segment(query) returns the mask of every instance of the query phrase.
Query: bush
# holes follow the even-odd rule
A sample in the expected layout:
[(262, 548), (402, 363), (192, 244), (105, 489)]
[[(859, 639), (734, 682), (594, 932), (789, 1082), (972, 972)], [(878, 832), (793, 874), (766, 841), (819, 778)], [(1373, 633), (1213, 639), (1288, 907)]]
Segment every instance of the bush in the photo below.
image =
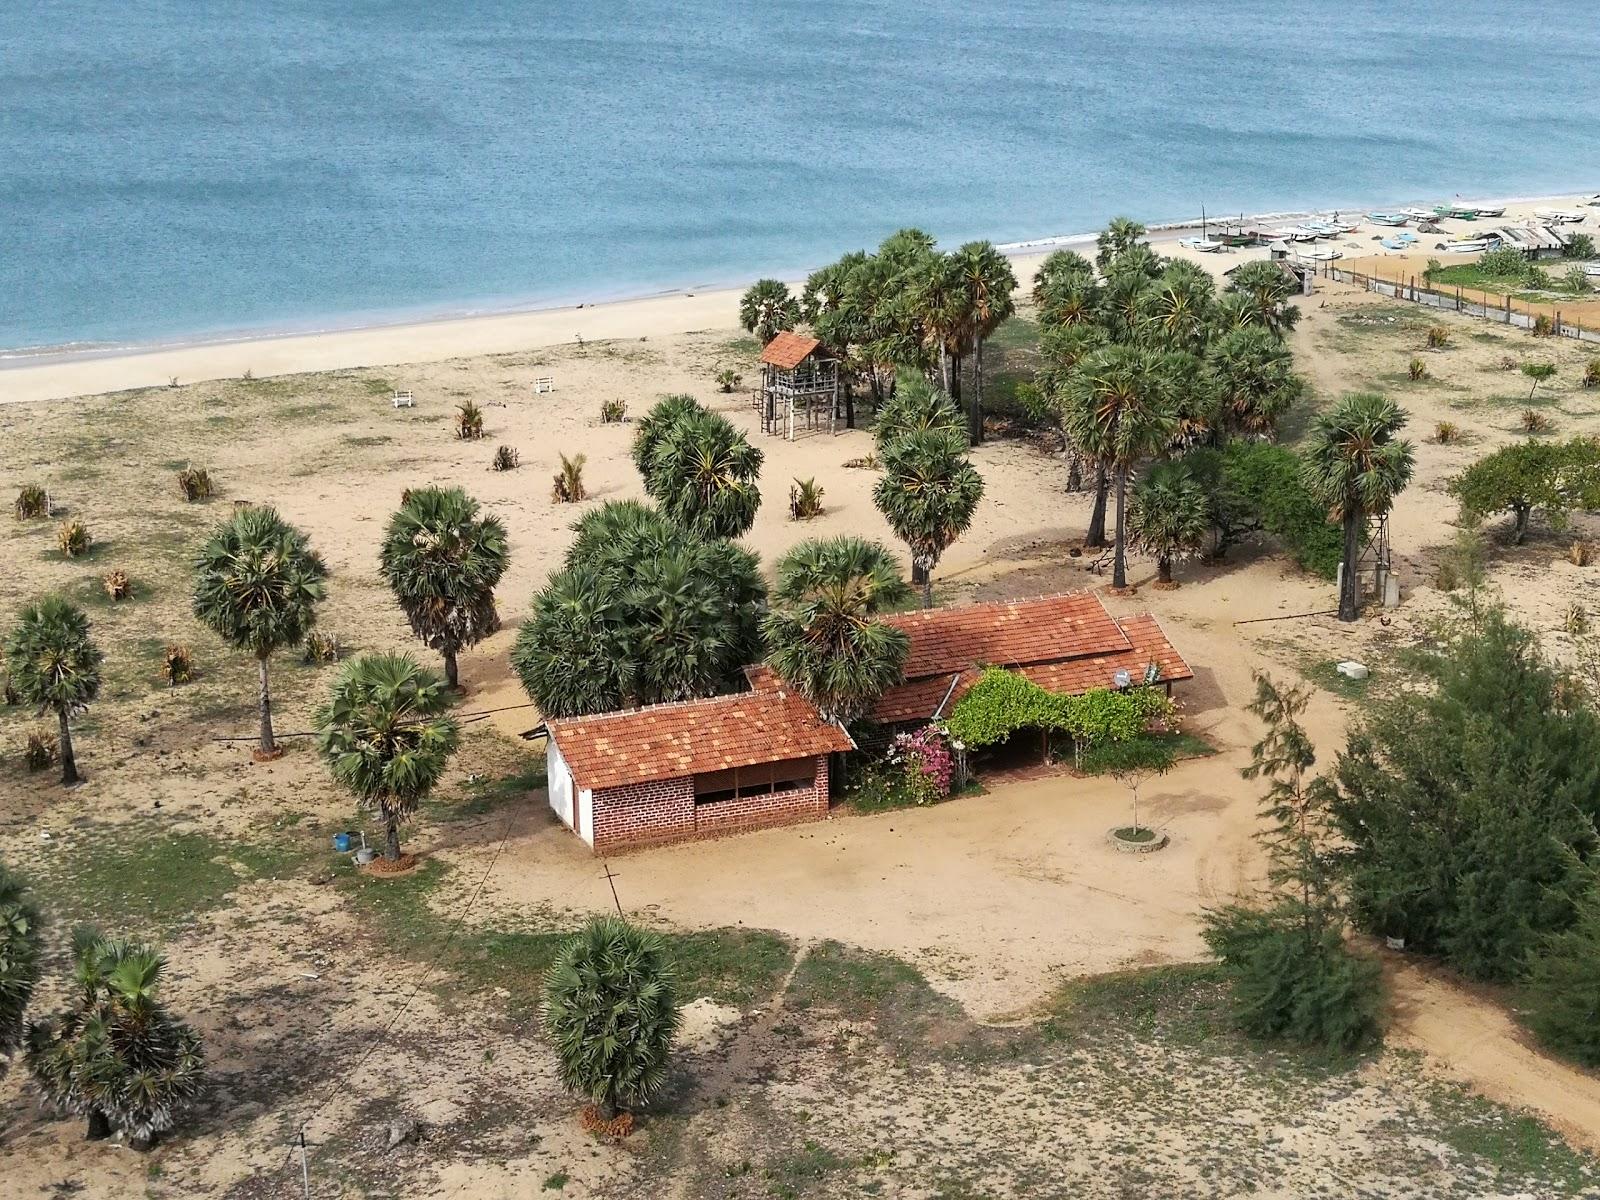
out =
[(1447, 421), (1443, 421), (1436, 424), (1436, 442), (1442, 445), (1457, 443), (1461, 437), (1461, 431), (1457, 424)]
[(1580, 539), (1572, 542), (1569, 548), (1568, 559), (1574, 566), (1584, 567), (1590, 564), (1594, 556), (1594, 543)]
[(583, 470), (587, 460), (586, 455), (579, 453), (570, 458), (563, 453), (558, 455), (560, 462), (560, 469), (553, 478), (552, 499), (553, 503), (576, 503), (585, 499), (587, 495), (583, 479)]
[(120, 569), (113, 569), (104, 576), (102, 582), (104, 590), (109, 598), (114, 602), (118, 602), (128, 599), (132, 593), (132, 583), (126, 572)]
[(796, 478), (792, 483), (789, 496), (790, 519), (803, 520), (814, 518), (823, 512), (823, 503), (824, 489), (815, 483), (814, 477), (803, 480)]
[(1328, 520), (1326, 507), (1313, 496), (1303, 479), (1300, 458), (1284, 447), (1258, 442), (1234, 442), (1222, 453), (1221, 480), (1229, 497), (1235, 498), (1239, 513), (1252, 517), (1281, 544), (1284, 550), (1299, 566), (1325, 578), (1334, 578), (1343, 555), (1342, 529)]
[(1520, 415), (1519, 423), (1522, 430), (1530, 435), (1548, 431), (1550, 424), (1550, 419), (1546, 414), (1532, 408), (1525, 408)]
[(1600, 386), (1600, 357), (1590, 358), (1586, 365), (1582, 379), (1582, 386), (1588, 388)]
[(178, 472), (176, 478), (181, 493), (186, 501), (193, 502), (212, 498), (214, 494), (214, 485), (206, 468), (197, 468), (187, 466)]
[(1540, 313), (1535, 316), (1531, 331), (1534, 337), (1548, 337), (1554, 335), (1554, 326), (1552, 318), (1548, 314)]
[(337, 663), (344, 657), (345, 649), (339, 636), (335, 633), (314, 629), (306, 635), (303, 650), (303, 660), (310, 665), (327, 665)]
[(516, 449), (508, 445), (500, 445), (497, 449), (491, 462), (491, 469), (500, 473), (516, 469), (520, 462), (520, 456)]
[(1576, 233), (1571, 235), (1563, 251), (1565, 257), (1577, 259), (1590, 259), (1595, 257), (1595, 243), (1591, 235), (1584, 233)]
[(1503, 247), (1482, 254), (1476, 264), (1480, 273), (1491, 278), (1510, 281), (1525, 281), (1529, 276), (1531, 264), (1521, 251), (1508, 247)]
[(26, 739), (24, 753), (24, 762), (28, 771), (35, 772), (47, 769), (58, 761), (59, 749), (56, 736), (45, 732), (28, 732)]
[(50, 511), (50, 504), (48, 494), (42, 486), (35, 484), (26, 484), (21, 487), (14, 503), (14, 511), (17, 519), (30, 519), (48, 516)]
[(901, 769), (919, 804), (930, 803), (948, 796), (951, 791), (954, 772), (954, 761), (944, 737), (937, 727), (930, 725), (916, 731), (897, 735), (885, 756), (885, 762)]
[(1175, 711), (1171, 701), (1154, 687), (1133, 687), (1125, 690), (1095, 689), (1074, 697), (1048, 691), (1017, 673), (991, 666), (957, 703), (944, 724), (945, 733), (957, 747), (975, 749), (1002, 742), (1022, 729), (1069, 733), (1081, 749), (1109, 742), (1124, 742), (1145, 732), (1153, 722), (1169, 718)]
[(1408, 372), (1410, 380), (1414, 382), (1424, 380), (1428, 375), (1428, 368), (1426, 362), (1418, 357), (1412, 357), (1408, 365)]
[(742, 375), (736, 370), (729, 368), (725, 368), (718, 371), (715, 376), (715, 381), (720, 392), (725, 393), (731, 393), (742, 383)]
[(1600, 1022), (1595, 1009), (1600, 992), (1600, 889), (1593, 879), (1579, 907), (1578, 918), (1569, 928), (1546, 939), (1532, 957), (1524, 994), (1528, 1024), (1547, 1046), (1587, 1066), (1600, 1066)]
[(81, 557), (87, 553), (93, 541), (85, 525), (77, 520), (66, 520), (57, 529), (57, 543), (62, 554), (69, 558)]
[[(161, 676), (171, 688), (191, 682), (194, 676), (194, 666), (191, 652), (187, 647), (177, 644), (169, 644), (164, 648), (161, 665)], [(315, 637), (322, 636), (314, 631), (310, 636)]]
[(600, 420), (602, 424), (624, 423), (627, 418), (627, 402), (617, 398), (611, 398), (602, 402), (600, 410)]
[(1426, 331), (1426, 344), (1429, 349), (1442, 349), (1449, 345), (1451, 338), (1449, 329), (1442, 325), (1432, 325)]
[(1562, 282), (1564, 289), (1576, 295), (1585, 295), (1594, 289), (1584, 269), (1579, 266), (1573, 266), (1566, 271), (1562, 277)]
[(454, 425), (455, 436), (460, 440), (477, 440), (483, 437), (484, 429), (483, 414), (481, 408), (470, 399), (462, 402), (457, 407)]

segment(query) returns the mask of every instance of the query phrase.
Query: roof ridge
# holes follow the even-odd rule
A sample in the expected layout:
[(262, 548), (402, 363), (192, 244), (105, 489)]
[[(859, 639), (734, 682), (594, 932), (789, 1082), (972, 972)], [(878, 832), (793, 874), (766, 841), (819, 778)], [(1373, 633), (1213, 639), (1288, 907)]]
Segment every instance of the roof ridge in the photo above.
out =
[[(684, 708), (774, 694), (770, 690), (763, 692), (752, 688), (746, 691), (719, 693), (709, 696), (637, 706), (567, 717), (546, 717), (545, 724), (559, 723), (568, 725), (636, 715), (644, 713)], [(786, 689), (779, 688), (777, 694), (786, 697), (790, 694)]]

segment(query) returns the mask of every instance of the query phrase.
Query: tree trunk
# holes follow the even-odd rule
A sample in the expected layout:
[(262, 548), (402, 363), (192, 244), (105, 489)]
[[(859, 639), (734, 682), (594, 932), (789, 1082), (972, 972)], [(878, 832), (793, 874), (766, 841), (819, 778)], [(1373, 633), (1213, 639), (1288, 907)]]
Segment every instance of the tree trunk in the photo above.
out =
[(949, 355), (950, 371), (950, 386), (949, 393), (959, 410), (962, 394), (962, 360), (960, 354)]
[(1085, 540), (1087, 546), (1100, 548), (1106, 546), (1106, 513), (1109, 490), (1109, 476), (1103, 464), (1097, 463), (1095, 469), (1095, 499)]
[(453, 689), (458, 687), (458, 669), (457, 654), (454, 649), (446, 649), (443, 653), (446, 682), (448, 687)]
[(386, 818), (386, 828), (384, 858), (390, 862), (397, 862), (400, 858), (400, 848), (399, 825), (398, 820), (392, 816)]
[(1119, 589), (1126, 588), (1125, 519), (1127, 468), (1123, 467), (1116, 472), (1116, 504), (1114, 547), (1113, 587)]
[(1158, 579), (1162, 584), (1172, 584), (1172, 560), (1170, 555), (1162, 555), (1157, 557)]
[(1358, 619), (1360, 604), (1360, 591), (1356, 568), (1360, 547), (1360, 533), (1364, 523), (1360, 511), (1352, 506), (1347, 508), (1344, 518), (1344, 538), (1343, 569), (1340, 592), (1338, 618), (1342, 621), (1354, 621)]
[(927, 578), (928, 574), (916, 560), (913, 560), (911, 567), (911, 581), (913, 585), (919, 586), (927, 582)]
[(855, 407), (854, 388), (848, 381), (843, 384), (843, 395), (845, 410), (845, 423), (847, 429), (855, 429)]
[(153, 1147), (155, 1141), (153, 1134), (141, 1137), (130, 1137), (127, 1143), (130, 1148), (138, 1152), (149, 1152)]
[(74, 748), (72, 743), (69, 717), (65, 710), (58, 710), (59, 732), (59, 746), (62, 772), (61, 781), (64, 787), (77, 784), (81, 778), (76, 767)]
[(942, 386), (947, 394), (952, 394), (949, 357), (946, 347), (941, 343), (939, 351), (939, 368)]
[(600, 1117), (606, 1121), (613, 1121), (619, 1116), (619, 1107), (615, 1096), (609, 1089), (601, 1100), (598, 1106)]
[(259, 749), (264, 754), (274, 754), (277, 749), (274, 738), (271, 715), (271, 696), (270, 692), (267, 655), (258, 655), (258, 662), (260, 733), (259, 738)]
[(1523, 544), (1529, 528), (1531, 513), (1531, 506), (1521, 505), (1516, 505), (1512, 507), (1515, 515), (1515, 523), (1513, 537), (1514, 544), (1519, 545)]
[(933, 605), (933, 594), (931, 578), (931, 570), (924, 570), (922, 584), (922, 607), (929, 610)]
[(97, 1109), (91, 1109), (87, 1115), (86, 1140), (102, 1140), (108, 1138), (112, 1132), (109, 1120), (103, 1112)]
[(983, 428), (982, 339), (975, 331), (972, 341), (972, 350), (974, 367), (972, 396), (969, 401), (968, 408), (969, 441), (974, 445), (981, 443), (984, 436)]

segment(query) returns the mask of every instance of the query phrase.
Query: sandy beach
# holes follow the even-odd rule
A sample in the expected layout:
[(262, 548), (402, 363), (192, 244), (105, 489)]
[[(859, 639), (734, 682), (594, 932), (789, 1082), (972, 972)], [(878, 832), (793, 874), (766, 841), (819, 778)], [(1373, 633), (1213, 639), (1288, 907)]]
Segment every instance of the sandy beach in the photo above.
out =
[[(174, 378), (189, 383), (251, 375), (258, 378), (295, 373), (430, 362), (566, 344), (625, 338), (656, 339), (681, 334), (735, 329), (741, 287), (588, 305), (316, 333), (306, 333), (57, 358), (0, 360), (0, 403), (46, 400), (167, 385)], [(1151, 240), (1166, 255), (1194, 260), (1215, 271), (1268, 255), (1261, 247), (1207, 255), (1176, 244), (1199, 226), (1174, 225), (1153, 232)], [(1093, 250), (1092, 235), (1030, 243), (1010, 256), (1025, 292), (1039, 264), (1052, 249)], [(1364, 221), (1359, 232), (1332, 243), (1347, 257), (1392, 254), (1371, 244), (1384, 231)], [(1574, 205), (1588, 197), (1568, 195), (1518, 200), (1506, 205), (1505, 223), (1530, 218), (1536, 208)], [(1270, 228), (1294, 224), (1297, 214), (1279, 213), (1245, 222)], [(1450, 233), (1471, 232), (1469, 222), (1446, 221)], [(1594, 209), (1584, 227), (1600, 224), (1600, 209)], [(1427, 253), (1392, 257), (1427, 260)], [(1359, 214), (1345, 210), (1342, 216), (1358, 220)]]

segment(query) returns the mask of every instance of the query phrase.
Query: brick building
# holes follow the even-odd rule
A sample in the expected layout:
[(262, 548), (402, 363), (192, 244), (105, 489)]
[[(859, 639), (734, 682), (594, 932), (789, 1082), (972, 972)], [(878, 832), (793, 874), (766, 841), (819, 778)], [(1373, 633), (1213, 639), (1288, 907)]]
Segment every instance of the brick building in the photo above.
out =
[(692, 839), (824, 817), (829, 806), (829, 754), (855, 748), (844, 729), (823, 719), (809, 701), (786, 691), (769, 671), (751, 669), (752, 692), (546, 722), (549, 802), (557, 815), (597, 852)]
[(884, 725), (919, 724), (942, 718), (989, 666), (1011, 669), (1050, 691), (1075, 695), (1097, 688), (1117, 688), (1145, 682), (1162, 683), (1170, 695), (1173, 683), (1193, 678), (1193, 672), (1150, 613), (1114, 619), (1096, 592), (1080, 591), (1017, 601), (991, 602), (898, 614), (884, 619), (907, 632), (912, 644), (902, 684), (887, 691), (873, 710), (871, 718)]

